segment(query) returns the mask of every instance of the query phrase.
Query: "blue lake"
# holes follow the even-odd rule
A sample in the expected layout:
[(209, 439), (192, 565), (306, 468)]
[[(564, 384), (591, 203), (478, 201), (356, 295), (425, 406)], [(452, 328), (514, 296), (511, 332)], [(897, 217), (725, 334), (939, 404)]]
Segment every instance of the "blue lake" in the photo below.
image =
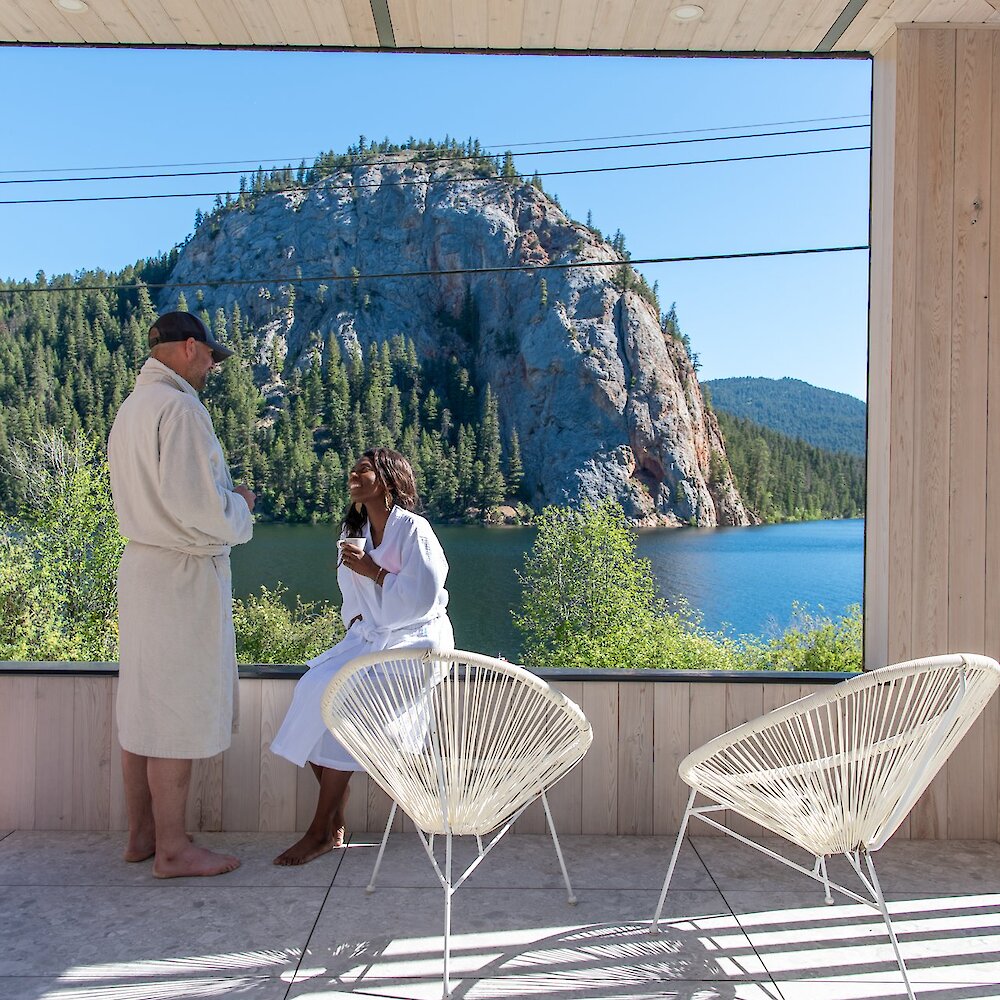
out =
[[(859, 519), (725, 529), (646, 529), (638, 531), (637, 554), (649, 560), (663, 597), (681, 598), (703, 614), (703, 625), (715, 631), (725, 626), (738, 634), (767, 635), (782, 631), (791, 621), (794, 602), (835, 617), (862, 599), (864, 521)], [(522, 565), (535, 533), (531, 528), (487, 528), (475, 526), (440, 526), (436, 528), (449, 560), (450, 611), (459, 647), (515, 658), (520, 642), (511, 621), (511, 609), (520, 603), (520, 589), (515, 573)], [(235, 595), (242, 597), (264, 585), (272, 588), (280, 582), (305, 600), (340, 600), (335, 571), (335, 530), (330, 526), (260, 524), (251, 543), (232, 550)]]

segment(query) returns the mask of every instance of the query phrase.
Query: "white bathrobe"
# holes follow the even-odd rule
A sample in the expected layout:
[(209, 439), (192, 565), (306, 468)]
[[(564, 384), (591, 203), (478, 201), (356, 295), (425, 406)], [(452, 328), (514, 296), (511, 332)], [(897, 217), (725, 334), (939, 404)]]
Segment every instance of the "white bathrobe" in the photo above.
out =
[(152, 357), (138, 374), (135, 389), (120, 407), (109, 438), (108, 454), (114, 502), (121, 532), (128, 540), (118, 572), (120, 669), (117, 700), (118, 737), (123, 748), (139, 755), (170, 758), (211, 757), (229, 747), (239, 711), (229, 556), (231, 545), (250, 540), (254, 522), (245, 500), (236, 492), (209, 414), (191, 384)]
[(327, 730), (320, 712), (321, 696), (335, 673), (355, 656), (390, 648), (409, 647), (451, 650), (454, 646), (452, 626), (446, 612), (448, 596), (444, 586), (448, 570), (446, 557), (429, 523), (421, 516), (398, 507), (392, 508), (380, 546), (374, 547), (367, 523), (364, 529), (365, 550), (387, 573), (381, 586), (341, 565), (338, 570), (338, 582), (343, 596), (342, 617), (346, 626), (359, 614), (363, 617), (348, 628), (347, 634), (337, 645), (309, 661), (309, 670), (296, 685), (292, 703), (281, 727), (271, 745), (271, 750), (302, 767), (307, 761), (344, 771), (361, 770), (361, 766)]

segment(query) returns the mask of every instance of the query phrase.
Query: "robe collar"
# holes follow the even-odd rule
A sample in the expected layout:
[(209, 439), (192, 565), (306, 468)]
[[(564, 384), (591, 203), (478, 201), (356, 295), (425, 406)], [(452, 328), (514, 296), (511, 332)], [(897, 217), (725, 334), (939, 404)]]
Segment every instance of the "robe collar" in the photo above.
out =
[(173, 383), (176, 388), (191, 395), (200, 401), (199, 395), (193, 386), (171, 368), (151, 356), (146, 361), (142, 367), (136, 380), (136, 386), (153, 384), (166, 381)]

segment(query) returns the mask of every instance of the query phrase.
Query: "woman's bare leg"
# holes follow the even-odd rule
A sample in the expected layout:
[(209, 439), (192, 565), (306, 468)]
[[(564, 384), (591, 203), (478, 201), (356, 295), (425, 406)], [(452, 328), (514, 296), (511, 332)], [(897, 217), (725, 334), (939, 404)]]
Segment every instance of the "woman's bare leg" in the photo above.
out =
[(346, 772), (311, 764), (320, 784), (319, 794), (315, 814), (305, 834), (294, 844), (274, 859), (274, 865), (293, 866), (305, 864), (342, 845), (344, 820), (343, 810), (348, 796), (348, 785), (352, 772)]

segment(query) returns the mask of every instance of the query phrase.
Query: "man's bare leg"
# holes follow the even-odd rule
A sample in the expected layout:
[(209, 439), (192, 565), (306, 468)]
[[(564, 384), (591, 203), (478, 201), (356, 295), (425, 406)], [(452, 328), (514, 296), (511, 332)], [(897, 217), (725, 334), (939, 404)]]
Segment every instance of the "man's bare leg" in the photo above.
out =
[(142, 862), (155, 854), (155, 829), (147, 770), (148, 758), (122, 749), (122, 766), (126, 812), (128, 821), (128, 839), (123, 857), (126, 862)]
[(156, 845), (153, 875), (162, 878), (220, 875), (239, 867), (240, 861), (234, 856), (221, 854), (193, 845), (188, 838), (185, 828), (185, 814), (192, 767), (192, 760), (149, 757), (147, 767), (147, 777), (151, 795), (156, 834)]
[(344, 833), (344, 809), (348, 796), (348, 783), (353, 773), (311, 765), (321, 785), (314, 817), (303, 837), (276, 858), (273, 864), (281, 866), (293, 866), (305, 864), (342, 845)]

